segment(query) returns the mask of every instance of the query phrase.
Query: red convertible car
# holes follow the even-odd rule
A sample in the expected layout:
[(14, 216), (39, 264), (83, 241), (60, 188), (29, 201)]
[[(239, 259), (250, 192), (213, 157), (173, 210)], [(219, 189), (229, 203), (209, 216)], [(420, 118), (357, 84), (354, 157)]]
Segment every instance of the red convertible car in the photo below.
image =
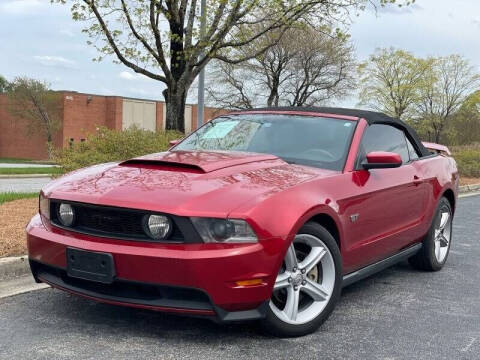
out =
[(427, 149), (407, 124), (379, 113), (335, 108), (275, 108), (233, 113), (215, 118), (165, 152), (141, 157), (119, 163), (102, 164), (77, 171), (55, 180), (41, 191), (38, 213), (27, 226), (29, 258), (34, 279), (74, 294), (105, 303), (206, 317), (220, 321), (261, 320), (266, 329), (279, 336), (300, 336), (316, 330), (332, 312), (343, 287), (405, 259), (418, 269), (434, 271), (442, 268), (447, 260), (452, 237), (452, 222), (457, 198), (458, 176), (456, 165), (446, 148), (433, 144)]

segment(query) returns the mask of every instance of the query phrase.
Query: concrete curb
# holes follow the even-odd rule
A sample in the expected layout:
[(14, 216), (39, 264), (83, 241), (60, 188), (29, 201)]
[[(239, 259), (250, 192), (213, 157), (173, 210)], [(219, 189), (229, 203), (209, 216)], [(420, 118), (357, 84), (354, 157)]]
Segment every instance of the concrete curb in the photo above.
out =
[(25, 255), (18, 257), (8, 257), (0, 258), (0, 280), (4, 280), (13, 278), (21, 276), (30, 273), (30, 268), (28, 260), (28, 257)]
[(464, 194), (462, 193), (467, 193), (471, 192), (480, 191), (480, 184), (472, 184), (474, 185), (470, 185), (460, 186), (459, 189), (459, 193)]
[(52, 178), (52, 175), (50, 174), (13, 174), (11, 175), (0, 175), (0, 179), (19, 178)]

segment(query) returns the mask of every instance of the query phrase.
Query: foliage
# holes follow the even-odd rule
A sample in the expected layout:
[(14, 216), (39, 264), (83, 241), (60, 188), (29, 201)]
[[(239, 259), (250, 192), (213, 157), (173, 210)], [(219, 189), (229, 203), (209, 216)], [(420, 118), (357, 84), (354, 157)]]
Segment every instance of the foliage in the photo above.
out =
[[(262, 54), (250, 60), (237, 65), (219, 62), (216, 63), (216, 70), (211, 77), (212, 79), (207, 89), (209, 100), (221, 108), (238, 109), (251, 108), (257, 106), (277, 106), (281, 105), (296, 106), (309, 106), (322, 103), (328, 99), (341, 98), (347, 94), (353, 87), (354, 70), (353, 47), (349, 44), (348, 37), (338, 33), (332, 32), (326, 27), (316, 29), (306, 24), (288, 29), (280, 40)], [(245, 52), (253, 52), (262, 45), (257, 42), (253, 42), (241, 50)]]
[(458, 168), (461, 176), (469, 177), (480, 178), (480, 143), (470, 144), (472, 145), (452, 147), (453, 158), (454, 157), (457, 163)]
[(72, 147), (57, 151), (55, 155), (55, 160), (66, 172), (91, 165), (108, 162), (125, 160), (142, 155), (164, 151), (169, 148), (169, 141), (181, 138), (183, 134), (175, 131), (157, 132), (152, 132), (132, 127), (121, 132), (104, 128), (100, 128), (97, 133), (88, 136), (85, 142), (76, 143)]
[(454, 114), (458, 111), (462, 104), (470, 94), (480, 83), (480, 76), (470, 64), (468, 60), (458, 55), (448, 55), (450, 56), (441, 57), (434, 59), (432, 70), (432, 75), (419, 90), (419, 100), (417, 104), (418, 117), (417, 122), (420, 122), (426, 136), (431, 141), (440, 142)]
[(17, 77), (9, 84), (8, 95), (10, 99), (8, 111), (17, 119), (27, 122), (27, 129), (29, 134), (39, 132), (45, 135), (47, 141), (46, 145), (49, 158), (51, 158), (53, 145), (53, 138), (61, 124), (61, 107), (60, 94), (50, 90), (50, 86), (48, 83), (25, 77)]
[(6, 78), (1, 75), (0, 76), (0, 93), (4, 93), (8, 90), (9, 84), (9, 83), (6, 79)]
[(480, 90), (470, 95), (463, 103), (460, 108), (452, 117), (447, 125), (445, 137), (441, 141), (451, 145), (464, 145), (477, 142), (480, 143)]
[(30, 192), (32, 193), (26, 192), (7, 192), (5, 193), (0, 193), (0, 204), (11, 201), (27, 198), (34, 198), (39, 196), (39, 192)]
[(360, 105), (369, 107), (377, 111), (383, 112), (400, 119), (407, 118), (411, 115), (413, 108), (419, 100), (419, 89), (425, 86), (425, 82), (432, 77), (430, 73), (433, 59), (427, 59), (425, 60), (416, 58), (409, 52), (402, 50), (396, 50), (392, 48), (377, 50), (375, 54), (371, 55), (368, 61), (361, 63), (358, 68), (360, 88), (359, 99), (360, 97)]
[[(167, 88), (163, 91), (167, 105), (166, 116), (166, 129), (175, 129), (184, 132), (183, 118), (186, 97), (191, 84), (205, 66), (214, 58), (234, 64), (248, 60), (260, 55), (277, 42), (286, 30), (300, 19), (318, 24), (330, 23), (344, 20), (351, 9), (359, 10), (372, 1), (370, 0), (207, 0), (206, 18), (200, 15), (200, 0), (144, 0), (140, 1), (128, 0), (50, 0), (59, 3), (71, 3), (72, 16), (74, 20), (86, 23), (84, 31), (90, 38), (89, 43), (97, 49), (99, 54), (97, 61), (107, 56), (113, 56), (120, 62), (135, 72), (164, 83)], [(256, 51), (245, 56), (236, 51), (253, 42), (261, 39), (265, 40)], [(378, 0), (381, 5), (395, 3), (395, 0)], [(205, 31), (201, 31), (200, 26), (201, 20), (205, 20), (206, 26)], [(400, 3), (410, 4), (412, 0), (405, 0)], [(271, 38), (273, 32), (279, 36)]]
[[(472, 111), (478, 112), (476, 106), (461, 106), (480, 83), (480, 76), (465, 58), (458, 55), (451, 55), (442, 57), (418, 58), (402, 50), (384, 49), (378, 51), (366, 62), (360, 65), (358, 69), (360, 77), (360, 104), (410, 122), (423, 139), (438, 143), (442, 142), (447, 144), (452, 143), (452, 138), (463, 136), (457, 131), (466, 132), (466, 126), (475, 124), (475, 119), (466, 120), (466, 116), (472, 115)], [(463, 124), (457, 127), (452, 122)]]
[(0, 168), (0, 175), (19, 175), (42, 174), (50, 174), (54, 175), (62, 173), (62, 169), (58, 167), (33, 167), (13, 168), (8, 167), (4, 168)]

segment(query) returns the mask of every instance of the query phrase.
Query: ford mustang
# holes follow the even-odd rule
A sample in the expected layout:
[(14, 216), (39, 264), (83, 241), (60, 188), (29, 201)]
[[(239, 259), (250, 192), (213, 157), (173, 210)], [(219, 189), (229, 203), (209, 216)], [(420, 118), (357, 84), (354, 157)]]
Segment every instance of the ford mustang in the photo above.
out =
[(405, 259), (415, 268), (430, 271), (440, 270), (447, 260), (452, 238), (452, 224), (458, 192), (458, 174), (455, 162), (445, 146), (422, 143), (413, 129), (403, 122), (379, 113), (335, 108), (274, 108), (232, 113), (215, 118), (181, 141), (174, 142), (168, 151), (120, 162), (93, 166), (60, 177), (43, 188), (39, 201), (39, 212), (27, 226), (29, 261), (35, 279), (67, 292), (104, 303), (205, 317), (220, 321), (260, 320), (266, 329), (278, 336), (300, 336), (315, 331), (333, 311), (343, 287)]

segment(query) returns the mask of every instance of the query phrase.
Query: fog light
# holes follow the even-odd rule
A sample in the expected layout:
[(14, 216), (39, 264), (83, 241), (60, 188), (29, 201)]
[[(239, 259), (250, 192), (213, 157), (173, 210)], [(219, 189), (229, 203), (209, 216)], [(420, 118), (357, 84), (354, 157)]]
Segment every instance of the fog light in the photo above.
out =
[(69, 204), (63, 203), (59, 205), (58, 212), (58, 216), (60, 221), (64, 226), (69, 227), (73, 224), (75, 216), (73, 207)]
[(161, 240), (167, 238), (170, 233), (172, 228), (171, 223), (168, 217), (160, 215), (151, 215), (146, 218), (146, 222), (145, 226), (147, 235), (148, 235), (153, 239), (157, 240)]

